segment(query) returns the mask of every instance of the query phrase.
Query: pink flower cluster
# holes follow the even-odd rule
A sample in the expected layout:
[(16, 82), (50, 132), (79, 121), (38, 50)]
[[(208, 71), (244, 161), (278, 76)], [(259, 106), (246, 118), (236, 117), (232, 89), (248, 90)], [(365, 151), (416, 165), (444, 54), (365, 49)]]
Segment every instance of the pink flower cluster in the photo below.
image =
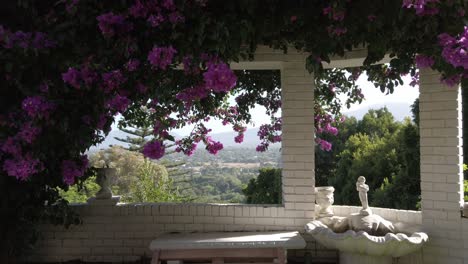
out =
[(223, 148), (223, 144), (221, 142), (215, 141), (207, 134), (212, 130), (208, 129), (200, 122), (194, 129), (189, 136), (181, 140), (176, 141), (177, 147), (175, 151), (178, 152), (182, 152), (188, 156), (192, 155), (196, 148), (198, 143), (202, 141), (206, 145), (206, 149), (210, 153), (215, 155)]
[(416, 14), (420, 16), (429, 15), (435, 15), (439, 13), (439, 8), (435, 7), (435, 3), (439, 3), (439, 0), (403, 0), (403, 2), (402, 7), (407, 8), (412, 8), (416, 10)]
[(136, 71), (140, 64), (140, 61), (137, 59), (130, 59), (126, 64), (125, 66), (128, 71), (131, 72)]
[(55, 107), (53, 103), (52, 103), (42, 96), (30, 96), (32, 97), (27, 97), (23, 100), (22, 105), (22, 109), (26, 112), (29, 117), (36, 118), (43, 118), (48, 119), (51, 112)]
[[(336, 122), (336, 118), (334, 118), (329, 114), (321, 112), (320, 112), (315, 115), (314, 119), (315, 123), (317, 136), (315, 140), (315, 141), (323, 151), (330, 151), (332, 147), (331, 143), (325, 140), (318, 137), (322, 134), (330, 134), (335, 136), (339, 133), (338, 129), (334, 126), (332, 124)], [(343, 115), (339, 121), (343, 123), (345, 119)]]
[(332, 144), (329, 142), (325, 140), (318, 138), (316, 138), (316, 142), (322, 150), (327, 151), (331, 151), (332, 147)]
[(281, 139), (281, 135), (278, 134), (282, 127), (282, 119), (280, 118), (275, 118), (272, 122), (272, 124), (265, 124), (261, 125), (257, 134), (259, 137), (261, 141), (261, 143), (256, 147), (256, 151), (261, 152), (265, 152), (268, 148), (270, 143), (274, 143), (281, 142), (282, 138)]
[(146, 19), (149, 24), (153, 27), (156, 27), (162, 24), (163, 22), (168, 21), (173, 24), (176, 24), (184, 21), (184, 17), (177, 10), (173, 0), (165, 0), (161, 1), (151, 0), (146, 1), (142, 0), (136, 0), (134, 5), (129, 8), (129, 14), (135, 18), (141, 18)]
[[(0, 156), (6, 154), (11, 156), (5, 160), (3, 164), (3, 170), (6, 171), (9, 176), (15, 177), (20, 180), (25, 180), (34, 174), (44, 169), (43, 168), (42, 163), (37, 159), (32, 157), (31, 153), (26, 153), (24, 154), (20, 143), (23, 142), (31, 143), (37, 136), (41, 131), (28, 122), (21, 127), (21, 131), (17, 135), (12, 137), (8, 137), (5, 141), (1, 143), (0, 148)], [(28, 130), (29, 127), (32, 130)]]
[[(207, 61), (208, 68), (203, 75), (204, 83), (187, 88), (176, 95), (176, 98), (184, 102), (187, 108), (191, 106), (193, 102), (207, 97), (210, 93), (212, 91), (216, 93), (223, 92), (227, 92), (234, 88), (238, 79), (226, 63), (220, 62), (216, 62), (216, 60), (206, 55), (203, 59)], [(184, 69), (186, 74), (195, 74), (199, 72), (199, 68), (191, 64), (191, 61), (186, 57), (184, 60)]]
[(80, 89), (80, 88), (83, 84), (87, 86), (91, 85), (98, 80), (98, 75), (92, 70), (88, 67), (84, 66), (82, 69), (78, 69), (70, 67), (67, 72), (63, 73), (62, 74), (62, 80), (67, 84), (75, 88), (76, 89)]
[(177, 52), (172, 46), (166, 47), (160, 47), (154, 46), (152, 50), (149, 52), (148, 56), (148, 60), (154, 69), (157, 69), (166, 70), (167, 68), (173, 61), (174, 56)]
[(215, 92), (227, 92), (231, 90), (236, 84), (237, 78), (234, 73), (229, 67), (226, 63), (220, 62), (222, 63), (210, 63), (207, 70), (203, 75), (204, 81), (207, 88), (211, 89)]
[(317, 134), (321, 134), (325, 133), (330, 134), (335, 136), (339, 133), (338, 129), (334, 126), (332, 126), (333, 121), (334, 123), (334, 119), (331, 115), (327, 114), (323, 114), (317, 113), (314, 118), (316, 129)]
[(107, 102), (107, 108), (108, 108), (117, 112), (122, 113), (127, 109), (131, 102), (127, 97), (117, 94), (111, 99)]
[(323, 14), (328, 16), (332, 21), (336, 21), (333, 23), (336, 25), (331, 25), (327, 27), (327, 31), (330, 36), (340, 36), (346, 33), (347, 33), (347, 28), (336, 24), (344, 20), (345, 16), (345, 12), (341, 10), (336, 9), (331, 6), (328, 6), (323, 9)]
[(329, 15), (331, 19), (335, 20), (336, 21), (341, 21), (344, 19), (345, 15), (344, 11), (337, 10), (333, 8), (330, 6), (327, 7), (323, 9), (323, 14), (325, 15)]
[(127, 79), (125, 77), (120, 70), (115, 70), (110, 72), (104, 73), (102, 75), (102, 88), (104, 92), (109, 93), (120, 88), (121, 85), (126, 82)]
[(51, 48), (56, 47), (57, 43), (49, 38), (45, 33), (41, 32), (29, 32), (17, 31), (13, 33), (9, 30), (4, 28), (3, 25), (0, 25), (0, 45), (7, 49), (15, 48), (32, 49), (36, 49), (38, 50)]
[(18, 134), (17, 134), (20, 139), (30, 144), (35, 140), (40, 133), (41, 132), (41, 128), (38, 127), (33, 125), (32, 122), (26, 122), (21, 128), (21, 129)]
[(459, 74), (455, 75), (444, 77), (441, 78), (441, 82), (446, 85), (450, 87), (454, 87), (458, 85), (460, 83), (461, 79), (461, 75), (457, 75)]
[(205, 86), (201, 85), (197, 85), (197, 86), (190, 87), (178, 93), (176, 96), (177, 99), (186, 103), (190, 106), (193, 101), (196, 101), (207, 97), (209, 93)]
[(1, 146), (0, 150), (5, 153), (8, 154), (15, 156), (20, 156), (22, 151), (21, 148), (21, 147), (17, 141), (14, 137), (8, 137), (7, 140), (5, 140)]
[(212, 140), (212, 138), (211, 137), (207, 137), (205, 142), (206, 146), (206, 148), (210, 154), (216, 155), (219, 151), (223, 149), (223, 145), (221, 142)]
[(327, 30), (330, 36), (340, 36), (345, 34), (346, 32), (347, 34), (347, 28), (338, 26), (329, 26), (328, 25)]
[(182, 152), (186, 155), (189, 156), (193, 155), (193, 154), (197, 147), (197, 144), (192, 142), (191, 140), (179, 140), (175, 142), (177, 146), (175, 150), (177, 153)]
[(125, 17), (121, 15), (117, 15), (112, 12), (108, 12), (110, 13), (103, 14), (97, 17), (98, 23), (99, 28), (104, 36), (107, 37), (112, 37), (119, 34), (123, 34), (128, 32), (132, 30), (133, 29), (133, 25), (125, 20)]
[(418, 54), (417, 56), (416, 54), (415, 60), (416, 66), (421, 69), (425, 68), (432, 67), (434, 63), (434, 59), (431, 57), (426, 56), (424, 55)]
[(142, 152), (144, 156), (149, 158), (152, 159), (159, 159), (164, 156), (165, 152), (165, 147), (161, 141), (150, 141), (152, 142), (148, 142), (144, 147)]
[(3, 166), (3, 170), (6, 171), (9, 176), (15, 177), (19, 180), (23, 181), (27, 179), (32, 175), (42, 170), (42, 165), (38, 159), (33, 159), (30, 155), (26, 155), (22, 157), (17, 157), (13, 159), (8, 159), (4, 161)]
[(190, 56), (185, 56), (182, 60), (184, 70), (184, 74), (187, 75), (194, 74), (192, 75), (197, 75), (201, 72), (200, 67), (193, 62), (193, 58)]
[(440, 34), (438, 37), (439, 41), (439, 45), (443, 47), (442, 56), (446, 61), (455, 67), (462, 67), (466, 71), (468, 71), (468, 26), (464, 26), (464, 31), (458, 36), (454, 37), (446, 33)]
[(411, 81), (409, 85), (413, 87), (417, 86), (418, 84), (419, 86), (419, 72), (418, 72), (413, 76), (411, 76)]
[(246, 127), (242, 126), (238, 124), (236, 124), (233, 126), (233, 130), (239, 134), (234, 138), (234, 141), (237, 143), (242, 143), (244, 139), (244, 132), (247, 130)]
[(71, 160), (63, 160), (61, 165), (63, 180), (67, 185), (71, 185), (75, 183), (76, 179), (83, 176), (85, 172), (88, 167), (89, 163), (86, 155), (82, 155), (84, 156), (81, 156), (79, 161)]

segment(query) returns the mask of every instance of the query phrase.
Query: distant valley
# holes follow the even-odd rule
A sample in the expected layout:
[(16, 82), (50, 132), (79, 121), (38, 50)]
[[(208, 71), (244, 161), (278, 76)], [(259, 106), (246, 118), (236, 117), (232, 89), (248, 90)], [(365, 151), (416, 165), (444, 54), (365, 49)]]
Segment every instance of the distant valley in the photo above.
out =
[[(358, 109), (353, 111), (343, 111), (344, 115), (356, 117), (359, 121), (367, 113), (369, 109), (378, 109), (386, 106), (393, 115), (397, 121), (403, 121), (407, 117), (411, 117), (411, 110), (410, 104), (402, 103), (389, 103), (385, 104), (376, 104)], [(257, 136), (258, 128), (249, 128), (244, 135), (244, 142), (240, 144), (234, 142), (235, 132), (212, 133), (211, 135), (214, 140), (219, 141), (226, 147), (231, 147), (254, 148), (261, 142)], [(111, 145), (121, 145), (125, 146), (126, 144), (115, 139), (115, 137), (124, 138), (129, 135), (117, 129), (116, 130), (112, 130), (106, 138), (104, 142), (97, 146), (93, 146), (90, 150), (90, 152), (109, 147)], [(274, 144), (273, 147), (280, 147), (280, 144)], [(182, 137), (184, 135), (174, 135), (178, 138)]]

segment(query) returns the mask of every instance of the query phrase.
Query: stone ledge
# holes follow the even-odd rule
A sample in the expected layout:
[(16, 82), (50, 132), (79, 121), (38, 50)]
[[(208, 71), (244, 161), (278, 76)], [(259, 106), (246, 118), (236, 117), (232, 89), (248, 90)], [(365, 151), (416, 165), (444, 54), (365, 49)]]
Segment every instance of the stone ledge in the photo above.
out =
[(88, 205), (93, 206), (115, 206), (120, 200), (120, 196), (113, 196), (112, 198), (108, 199), (98, 199), (94, 197), (88, 199), (87, 201)]

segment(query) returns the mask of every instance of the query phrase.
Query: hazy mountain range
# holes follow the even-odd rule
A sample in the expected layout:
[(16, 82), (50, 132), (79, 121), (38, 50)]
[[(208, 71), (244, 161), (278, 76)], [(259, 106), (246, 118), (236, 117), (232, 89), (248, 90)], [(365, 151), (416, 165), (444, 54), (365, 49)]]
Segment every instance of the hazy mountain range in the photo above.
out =
[[(356, 117), (357, 119), (361, 119), (367, 113), (369, 109), (378, 109), (386, 106), (390, 112), (395, 116), (395, 120), (402, 121), (406, 117), (411, 117), (410, 104), (404, 103), (387, 103), (385, 104), (376, 104), (368, 106), (365, 106), (357, 110), (351, 111), (343, 111), (344, 115)], [(211, 135), (214, 140), (222, 142), (225, 147), (256, 147), (260, 142), (257, 135), (258, 128), (249, 128), (244, 135), (244, 142), (240, 144), (234, 142), (235, 132), (213, 133)], [(127, 134), (117, 129), (111, 131), (103, 143), (97, 146), (93, 146), (90, 150), (90, 152), (96, 151), (98, 149), (106, 148), (112, 145), (124, 145), (126, 144), (116, 140), (115, 137), (126, 138)], [(177, 138), (179, 138), (184, 135), (173, 135)], [(275, 144), (277, 148), (281, 144)]]

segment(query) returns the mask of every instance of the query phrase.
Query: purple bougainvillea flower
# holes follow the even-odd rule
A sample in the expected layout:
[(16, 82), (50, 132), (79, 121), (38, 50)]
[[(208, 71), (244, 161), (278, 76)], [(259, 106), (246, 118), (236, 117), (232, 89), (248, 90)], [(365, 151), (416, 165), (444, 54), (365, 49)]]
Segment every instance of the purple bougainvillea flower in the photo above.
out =
[(141, 62), (137, 59), (131, 59), (125, 64), (126, 68), (129, 72), (133, 72), (134, 71), (139, 67), (140, 63)]
[(86, 155), (80, 156), (80, 160), (81, 161), (77, 162), (73, 160), (66, 160), (62, 161), (62, 167), (61, 165), (62, 171), (63, 180), (67, 185), (71, 185), (75, 183), (76, 179), (83, 176), (87, 168), (88, 168), (89, 162)]
[(172, 63), (174, 55), (178, 52), (171, 46), (167, 47), (160, 47), (154, 46), (152, 50), (149, 52), (148, 56), (148, 60), (154, 69), (157, 69), (166, 70), (168, 66)]
[(98, 23), (99, 28), (104, 36), (108, 37), (112, 37), (118, 34), (125, 33), (132, 30), (133, 26), (125, 20), (125, 17), (121, 15), (117, 15), (112, 12), (108, 12), (110, 13), (103, 14), (97, 17)]
[(123, 113), (127, 109), (130, 104), (131, 101), (127, 97), (119, 95), (117, 95), (112, 98), (112, 99), (108, 101), (107, 106), (109, 108), (116, 111), (116, 112)]
[(62, 74), (62, 78), (65, 83), (77, 89), (81, 88), (80, 87), (80, 74), (79, 70), (70, 67), (67, 72), (63, 73)]
[(31, 157), (29, 154), (24, 157), (18, 157), (14, 159), (6, 159), (3, 165), (3, 170), (6, 171), (9, 176), (15, 177), (19, 180), (23, 181), (27, 179), (32, 175), (40, 171), (42, 167), (40, 161)]
[(242, 143), (244, 139), (244, 135), (243, 133), (239, 133), (234, 139), (235, 142), (238, 143)]
[(126, 80), (125, 76), (124, 76), (120, 70), (116, 70), (102, 74), (103, 88), (106, 93), (108, 93), (119, 88)]
[(1, 151), (8, 154), (15, 156), (20, 156), (21, 154), (21, 147), (15, 138), (11, 137), (8, 137), (2, 144), (0, 148)]
[(209, 136), (207, 139), (207, 144), (206, 148), (210, 154), (216, 155), (219, 151), (223, 149), (223, 145), (222, 143), (218, 141), (213, 141)]
[(149, 158), (152, 159), (159, 159), (164, 156), (165, 152), (165, 148), (161, 141), (153, 141), (148, 143), (144, 146), (144, 147), (142, 152), (144, 156)]
[(227, 92), (231, 90), (235, 86), (237, 81), (237, 77), (227, 64), (223, 63), (214, 64), (214, 63), (209, 66), (207, 70), (203, 75), (206, 87), (213, 90), (215, 92)]
[(18, 133), (18, 137), (24, 141), (30, 144), (35, 140), (40, 133), (41, 132), (41, 128), (37, 127), (32, 124), (32, 122), (26, 122), (21, 128), (20, 132)]
[(455, 87), (460, 84), (461, 79), (461, 75), (454, 75), (452, 76), (446, 77), (441, 79), (441, 82), (450, 87)]
[(415, 60), (415, 62), (418, 68), (425, 68), (432, 67), (434, 63), (434, 59), (431, 57), (430, 57), (423, 55), (416, 55)]
[(31, 117), (35, 118), (39, 118), (43, 117), (48, 118), (49, 114), (54, 109), (54, 105), (43, 97), (44, 96), (31, 96), (33, 97), (28, 97), (23, 100), (22, 105), (22, 109)]

